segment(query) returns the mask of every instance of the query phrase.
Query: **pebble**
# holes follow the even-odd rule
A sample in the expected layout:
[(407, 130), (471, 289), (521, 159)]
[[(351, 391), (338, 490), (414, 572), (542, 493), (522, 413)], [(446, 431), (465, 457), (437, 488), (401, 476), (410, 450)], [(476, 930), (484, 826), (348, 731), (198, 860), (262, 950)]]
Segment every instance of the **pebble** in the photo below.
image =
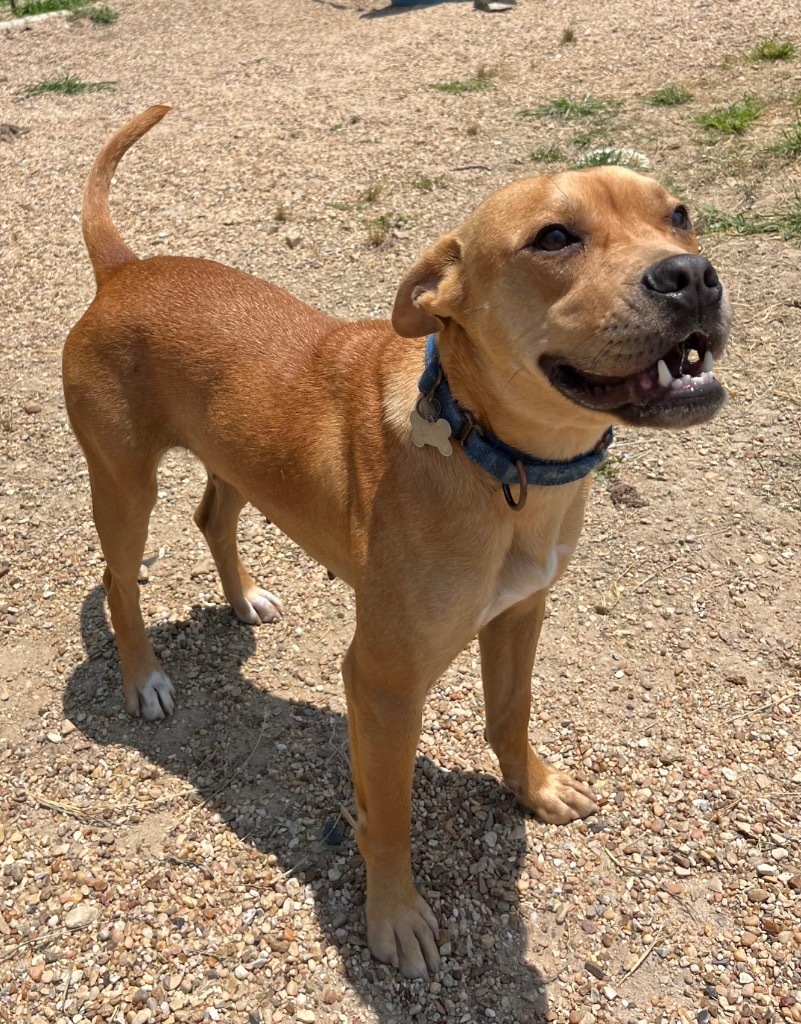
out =
[(33, 415), (38, 413), (42, 411), (42, 405), (38, 402), (32, 401), (24, 403), (23, 408), (24, 412), (29, 415)]
[(315, 1013), (309, 1009), (301, 1009), (296, 1014), (296, 1019), (304, 1024), (314, 1024), (316, 1017)]
[(95, 907), (84, 903), (81, 903), (66, 913), (64, 920), (64, 925), (71, 930), (77, 930), (87, 927), (93, 923), (97, 916), (97, 911)]
[(606, 999), (611, 1002), (617, 998), (617, 993), (615, 989), (610, 986), (604, 986), (603, 993)]
[(248, 970), (244, 966), (240, 964), (234, 969), (234, 973), (235, 977), (239, 980), (244, 980), (248, 978), (249, 974)]
[(758, 887), (751, 889), (748, 893), (748, 899), (752, 902), (761, 903), (767, 901), (770, 897), (770, 893), (766, 890)]
[(773, 864), (763, 863), (757, 865), (756, 870), (758, 875), (762, 876), (775, 875), (777, 870), (776, 866)]

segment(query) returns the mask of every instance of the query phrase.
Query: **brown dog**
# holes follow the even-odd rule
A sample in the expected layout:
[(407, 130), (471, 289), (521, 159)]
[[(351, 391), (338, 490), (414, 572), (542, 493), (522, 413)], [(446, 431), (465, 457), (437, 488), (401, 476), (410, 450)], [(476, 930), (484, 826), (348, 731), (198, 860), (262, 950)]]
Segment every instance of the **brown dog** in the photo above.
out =
[[(342, 322), (317, 312), (278, 288), (218, 263), (174, 256), (137, 260), (112, 225), (107, 198), (111, 177), (124, 152), (170, 109), (153, 106), (116, 133), (97, 158), (86, 187), (82, 228), (98, 284), (95, 300), (65, 342), (63, 373), (67, 410), (88, 462), (94, 517), (107, 564), (104, 580), (120, 657), (126, 708), (131, 714), (156, 719), (173, 711), (173, 688), (148, 642), (139, 604), (137, 574), (156, 497), (158, 460), (173, 446), (191, 450), (208, 467), (208, 486), (195, 516), (215, 559), (226, 596), (240, 620), (257, 625), (280, 616), (280, 601), (257, 586), (237, 556), (238, 514), (248, 500), (356, 592), (357, 628), (343, 667), (349, 714), (350, 752), (358, 811), (358, 844), (367, 865), (367, 934), (372, 953), (414, 977), (438, 966), (436, 920), (413, 886), (410, 852), (411, 781), (426, 691), (478, 632), (486, 703), (486, 735), (499, 760), (504, 780), (522, 804), (547, 822), (566, 823), (597, 809), (589, 787), (542, 763), (528, 744), (531, 672), (548, 590), (564, 571), (579, 537), (592, 468), (602, 459), (611, 423), (678, 428), (707, 421), (723, 403), (723, 391), (711, 372), (729, 331), (728, 303), (713, 267), (701, 256), (685, 208), (654, 181), (621, 168), (605, 167), (519, 181), (495, 192), (459, 227), (426, 251), (400, 286), (391, 322)], [(427, 378), (418, 389), (429, 331)]]

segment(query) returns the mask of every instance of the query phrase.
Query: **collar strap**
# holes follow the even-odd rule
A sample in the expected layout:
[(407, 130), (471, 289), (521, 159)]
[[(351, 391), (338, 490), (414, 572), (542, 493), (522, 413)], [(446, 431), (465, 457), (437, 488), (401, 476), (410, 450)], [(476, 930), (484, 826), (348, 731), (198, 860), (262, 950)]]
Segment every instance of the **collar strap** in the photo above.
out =
[(477, 423), (471, 414), (462, 409), (453, 395), (439, 361), (435, 335), (431, 334), (427, 341), (425, 356), (425, 368), (418, 385), (422, 398), (428, 401), (427, 411), (433, 414), (433, 419), (445, 419), (450, 426), (453, 439), (460, 443), (468, 458), (494, 477), (503, 485), (506, 494), (509, 485), (525, 482), (533, 486), (555, 486), (571, 483), (581, 479), (599, 467), (606, 457), (614, 435), (611, 427), (606, 430), (593, 449), (570, 460), (542, 460), (512, 448)]

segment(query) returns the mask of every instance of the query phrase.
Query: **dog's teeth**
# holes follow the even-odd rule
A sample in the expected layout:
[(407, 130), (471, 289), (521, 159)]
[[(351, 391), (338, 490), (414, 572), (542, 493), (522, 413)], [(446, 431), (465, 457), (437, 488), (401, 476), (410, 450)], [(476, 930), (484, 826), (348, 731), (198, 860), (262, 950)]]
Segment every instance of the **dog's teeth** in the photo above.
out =
[(673, 381), (673, 378), (664, 360), (660, 359), (657, 364), (658, 376), (659, 384), (663, 387), (669, 387)]
[(702, 369), (705, 372), (712, 373), (714, 370), (714, 359), (711, 351), (707, 350), (703, 360)]
[(691, 380), (691, 375), (687, 374), (684, 374), (681, 378), (681, 382), (684, 384), (688, 384)]
[(675, 390), (680, 389), (683, 385), (682, 379), (672, 379), (671, 388)]

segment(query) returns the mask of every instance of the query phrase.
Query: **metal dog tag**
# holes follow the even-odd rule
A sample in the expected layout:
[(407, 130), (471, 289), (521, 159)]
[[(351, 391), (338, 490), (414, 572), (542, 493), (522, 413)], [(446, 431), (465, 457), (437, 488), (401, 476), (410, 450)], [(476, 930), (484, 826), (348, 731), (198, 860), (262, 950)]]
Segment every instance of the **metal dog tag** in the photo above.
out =
[(451, 433), (451, 425), (444, 419), (425, 419), (415, 408), (410, 415), (410, 420), (412, 428), (412, 441), (417, 447), (422, 448), (427, 445), (437, 448), (443, 456), (450, 456), (452, 452), (452, 446), (449, 440)]

